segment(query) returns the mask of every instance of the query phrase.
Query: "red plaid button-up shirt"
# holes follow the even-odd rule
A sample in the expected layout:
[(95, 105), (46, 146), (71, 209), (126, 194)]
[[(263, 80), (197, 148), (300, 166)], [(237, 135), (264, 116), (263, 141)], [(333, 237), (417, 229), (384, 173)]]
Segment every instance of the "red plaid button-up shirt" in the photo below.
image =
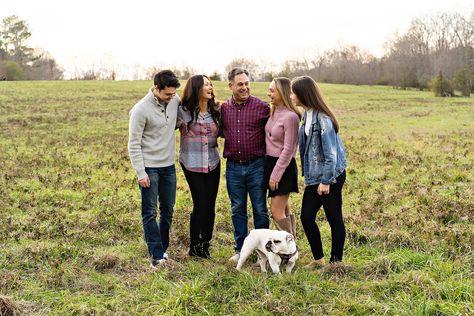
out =
[(223, 157), (235, 160), (242, 160), (247, 161), (256, 159), (264, 156), (266, 147), (265, 142), (265, 126), (269, 117), (270, 109), (267, 103), (254, 96), (250, 96), (243, 104), (237, 104), (233, 97), (222, 104), (221, 109), (221, 114), (223, 133), (225, 140)]

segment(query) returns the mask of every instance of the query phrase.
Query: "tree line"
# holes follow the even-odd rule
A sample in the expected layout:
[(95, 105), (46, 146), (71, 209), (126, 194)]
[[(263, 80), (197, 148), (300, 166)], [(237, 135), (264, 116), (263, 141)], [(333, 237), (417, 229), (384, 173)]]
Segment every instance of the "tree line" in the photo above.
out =
[(27, 22), (15, 15), (11, 15), (3, 19), (0, 24), (0, 80), (54, 80), (63, 79), (63, 69), (59, 66), (55, 60), (46, 50), (40, 49), (34, 49), (28, 46), (28, 41), (32, 34), (29, 29)]
[[(234, 59), (226, 67), (226, 72), (236, 66), (245, 67), (252, 75), (252, 80), (261, 81), (269, 81), (276, 76), (292, 77), (305, 74), (321, 82), (363, 85), (390, 85), (396, 88), (434, 89), (437, 94), (444, 96), (454, 95), (455, 88), (465, 96), (469, 96), (474, 90), (474, 11), (466, 14), (456, 13), (442, 13), (413, 19), (406, 33), (394, 35), (392, 40), (385, 44), (385, 56), (377, 57), (355, 45), (342, 45), (336, 48), (319, 53), (310, 58), (294, 60), (287, 60), (276, 70), (267, 63), (245, 58)], [(63, 70), (46, 50), (31, 49), (26, 43), (31, 36), (27, 23), (16, 16), (5, 17), (0, 26), (0, 79), (14, 80), (37, 79), (63, 79)], [(76, 71), (72, 79), (102, 79), (115, 80), (119, 68), (111, 62), (100, 62), (102, 67)], [(192, 67), (184, 66), (174, 69), (181, 79), (186, 79), (197, 71)], [(210, 77), (214, 80), (224, 79), (217, 70)], [(147, 72), (151, 76), (161, 67), (150, 67)]]
[[(431, 89), (439, 96), (454, 96), (454, 90), (458, 90), (464, 96), (469, 96), (474, 90), (474, 11), (466, 15), (458, 13), (443, 13), (413, 19), (406, 33), (394, 35), (393, 39), (385, 44), (385, 54), (381, 57), (376, 57), (355, 45), (342, 45), (336, 48), (319, 53), (310, 58), (287, 60), (275, 71), (268, 63), (256, 61), (250, 58), (237, 58), (228, 63), (225, 69), (226, 74), (233, 67), (242, 67), (250, 71), (252, 81), (270, 81), (275, 77), (282, 76), (291, 78), (302, 75), (309, 75), (319, 82), (343, 84), (368, 85), (387, 85), (402, 89), (413, 88), (421, 90)], [(196, 71), (191, 67), (178, 67), (174, 69), (181, 78), (186, 79)], [(213, 80), (220, 80), (225, 79), (217, 70), (209, 76)], [(150, 76), (160, 67), (152, 67), (149, 72)]]
[(454, 89), (458, 90), (465, 96), (469, 96), (474, 90), (474, 11), (467, 15), (463, 15), (459, 13), (445, 13), (413, 19), (406, 33), (394, 36), (392, 40), (385, 44), (385, 56), (378, 58), (358, 47), (353, 45), (346, 45), (320, 53), (313, 57), (300, 60), (288, 60), (283, 63), (280, 71), (274, 72), (265, 70), (265, 66), (245, 58), (233, 60), (226, 68), (230, 68), (237, 65), (245, 67), (255, 74), (254, 80), (268, 81), (275, 76), (292, 77), (302, 75), (309, 75), (319, 82), (346, 84), (367, 85), (390, 85), (397, 88), (416, 88), (421, 90), (432, 88), (438, 95), (447, 96), (454, 94)]

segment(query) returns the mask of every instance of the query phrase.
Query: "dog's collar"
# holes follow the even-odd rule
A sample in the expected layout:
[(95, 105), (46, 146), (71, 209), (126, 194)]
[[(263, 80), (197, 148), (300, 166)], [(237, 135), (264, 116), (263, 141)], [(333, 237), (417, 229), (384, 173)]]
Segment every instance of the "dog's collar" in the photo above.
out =
[(276, 253), (282, 260), (281, 264), (287, 264), (290, 259), (298, 253), (298, 249), (296, 249), (295, 252), (288, 254), (284, 254)]

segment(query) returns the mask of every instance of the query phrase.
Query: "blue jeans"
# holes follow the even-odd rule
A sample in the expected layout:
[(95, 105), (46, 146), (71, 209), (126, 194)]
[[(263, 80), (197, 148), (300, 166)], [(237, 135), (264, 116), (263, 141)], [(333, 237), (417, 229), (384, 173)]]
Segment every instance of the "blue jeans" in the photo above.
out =
[(228, 194), (231, 201), (232, 215), (232, 221), (234, 229), (235, 248), (236, 252), (240, 252), (244, 240), (248, 233), (247, 198), (247, 194), (249, 194), (252, 206), (254, 225), (256, 229), (263, 228), (269, 228), (269, 215), (266, 203), (265, 191), (263, 190), (262, 185), (264, 174), (264, 158), (260, 158), (247, 165), (240, 164), (227, 160), (226, 167), (226, 178)]
[[(145, 240), (148, 248), (149, 255), (154, 259), (162, 259), (169, 245), (169, 233), (172, 222), (173, 210), (176, 197), (176, 173), (175, 164), (167, 167), (151, 168), (144, 168), (150, 180), (150, 187), (146, 188), (140, 187), (142, 202), (142, 220), (144, 231)], [(160, 217), (158, 226), (156, 219), (157, 213), (157, 200), (159, 200)]]

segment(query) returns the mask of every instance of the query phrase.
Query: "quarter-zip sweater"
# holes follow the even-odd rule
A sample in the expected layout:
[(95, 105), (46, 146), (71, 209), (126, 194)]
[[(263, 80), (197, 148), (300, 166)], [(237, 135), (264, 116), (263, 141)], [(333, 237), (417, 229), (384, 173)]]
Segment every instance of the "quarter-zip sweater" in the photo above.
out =
[(153, 93), (153, 86), (146, 96), (139, 101), (130, 111), (129, 132), (128, 151), (132, 165), (137, 174), (138, 180), (142, 179), (146, 177), (145, 167), (166, 167), (175, 164), (175, 148), (176, 144), (175, 133), (178, 106), (180, 101), (178, 96), (173, 97), (168, 104), (160, 103)]

